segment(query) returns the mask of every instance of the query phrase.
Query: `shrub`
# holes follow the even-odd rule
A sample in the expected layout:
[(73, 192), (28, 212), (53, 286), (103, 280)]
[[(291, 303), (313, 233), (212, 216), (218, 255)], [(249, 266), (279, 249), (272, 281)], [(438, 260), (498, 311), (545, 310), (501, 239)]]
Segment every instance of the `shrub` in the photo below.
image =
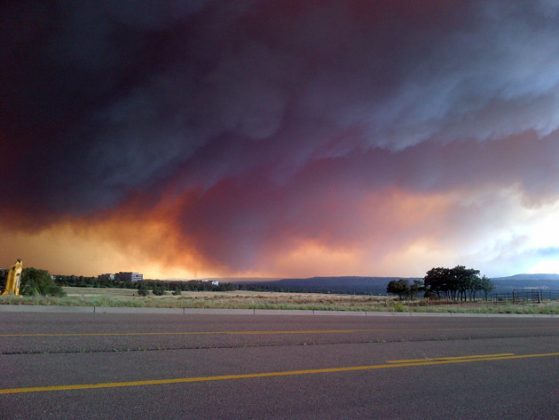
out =
[(402, 304), (398, 302), (396, 303), (395, 303), (393, 308), (395, 312), (404, 312), (405, 310), (405, 306)]
[(149, 294), (149, 290), (145, 284), (146, 283), (140, 282), (138, 286), (138, 295), (141, 296), (146, 296)]
[(157, 296), (161, 296), (165, 294), (165, 288), (161, 285), (154, 285), (152, 289), (152, 293)]
[(24, 268), (22, 272), (20, 290), (21, 295), (31, 295), (54, 296), (62, 297), (66, 295), (62, 288), (55, 283), (48, 271), (37, 269), (31, 267), (29, 268)]

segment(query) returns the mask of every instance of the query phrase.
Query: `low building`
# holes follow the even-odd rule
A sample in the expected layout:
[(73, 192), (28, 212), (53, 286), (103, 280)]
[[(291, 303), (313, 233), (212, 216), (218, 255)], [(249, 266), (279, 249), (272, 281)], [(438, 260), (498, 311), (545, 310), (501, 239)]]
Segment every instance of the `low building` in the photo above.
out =
[(143, 275), (142, 273), (132, 272), (120, 272), (114, 274), (114, 280), (117, 281), (131, 282), (133, 283), (141, 281), (143, 281)]
[(97, 276), (97, 279), (101, 281), (112, 281), (115, 279), (115, 275), (111, 273), (106, 273)]

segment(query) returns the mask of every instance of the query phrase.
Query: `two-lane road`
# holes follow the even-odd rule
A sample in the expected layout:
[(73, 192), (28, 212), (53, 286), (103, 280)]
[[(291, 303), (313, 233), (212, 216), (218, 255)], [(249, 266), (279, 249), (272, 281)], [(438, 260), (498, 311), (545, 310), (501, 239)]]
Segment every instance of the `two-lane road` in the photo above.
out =
[(0, 418), (328, 418), (557, 418), (559, 411), (559, 319), (525, 318), (493, 318), (334, 316), (93, 314), (2, 313), (0, 329)]

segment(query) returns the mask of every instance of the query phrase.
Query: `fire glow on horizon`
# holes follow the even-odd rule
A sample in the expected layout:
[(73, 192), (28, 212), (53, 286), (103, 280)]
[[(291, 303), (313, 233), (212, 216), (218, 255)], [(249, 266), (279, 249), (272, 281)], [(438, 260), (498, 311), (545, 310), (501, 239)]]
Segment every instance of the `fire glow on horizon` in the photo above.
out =
[[(477, 1), (461, 3), (351, 0), (311, 2), (221, 2), (209, 0), (164, 2), (145, 0), (133, 5), (120, 2), (54, 2), (50, 9), (33, 0), (0, 6), (8, 24), (0, 26), (2, 36), (0, 94), (10, 106), (0, 110), (0, 266), (7, 266), (20, 256), (25, 263), (58, 273), (91, 275), (113, 271), (140, 271), (151, 278), (185, 278), (223, 276), (421, 275), (432, 266), (466, 264), (491, 276), (528, 272), (559, 272), (559, 32), (559, 7), (554, 1)], [(13, 26), (24, 21), (26, 30)]]

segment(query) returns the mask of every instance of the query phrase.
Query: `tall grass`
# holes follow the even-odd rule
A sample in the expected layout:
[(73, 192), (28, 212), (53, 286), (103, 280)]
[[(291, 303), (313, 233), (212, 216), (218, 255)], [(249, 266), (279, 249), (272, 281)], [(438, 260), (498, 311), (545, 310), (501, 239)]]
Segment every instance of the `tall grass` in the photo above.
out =
[(413, 302), (407, 303), (379, 297), (338, 295), (297, 294), (265, 292), (238, 294), (240, 293), (189, 293), (188, 295), (155, 297), (127, 296), (101, 292), (95, 295), (77, 295), (61, 297), (43, 296), (0, 296), (0, 304), (19, 305), (46, 305), (69, 306), (173, 308), (252, 309), (314, 310), (321, 311), (398, 312), (439, 313), (532, 314), (559, 314), (559, 302), (550, 302), (542, 304), (509, 305), (486, 303), (463, 305), (459, 304), (431, 305), (425, 302), (418, 304)]

